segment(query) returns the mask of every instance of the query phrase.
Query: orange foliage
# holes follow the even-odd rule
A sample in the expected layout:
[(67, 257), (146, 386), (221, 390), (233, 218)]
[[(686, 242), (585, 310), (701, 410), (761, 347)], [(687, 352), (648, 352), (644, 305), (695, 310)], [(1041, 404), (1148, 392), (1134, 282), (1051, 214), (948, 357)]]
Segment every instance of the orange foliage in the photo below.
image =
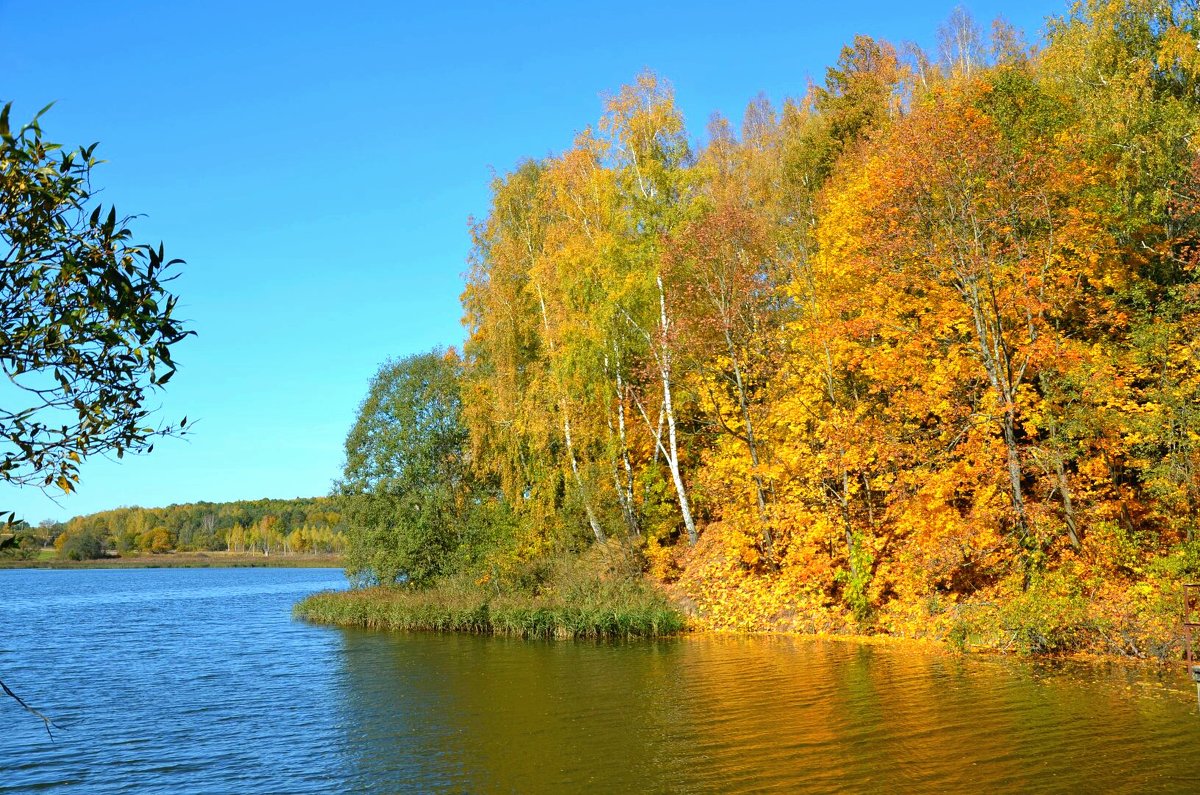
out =
[[(1040, 54), (1025, 53), (1008, 33), (989, 63), (975, 50), (952, 53), (940, 70), (919, 54), (908, 68), (887, 43), (858, 37), (820, 87), (776, 110), (763, 98), (751, 103), (741, 139), (718, 118), (702, 151), (689, 152), (680, 116), (666, 84), (647, 74), (612, 98), (598, 132), (581, 135), (572, 150), (497, 181), (492, 215), (476, 229), (477, 256), (464, 300), (470, 332), (464, 400), (480, 472), (496, 478), (521, 513), (523, 534), (546, 546), (582, 543), (589, 523), (645, 546), (653, 573), (694, 604), (699, 624), (721, 629), (886, 632), (1047, 651), (1086, 646), (1134, 654), (1165, 653), (1175, 640), (1166, 620), (1174, 578), (1200, 575), (1200, 281), (1200, 172), (1192, 142), (1200, 121), (1195, 10), (1161, 4), (1091, 0), (1056, 22)], [(675, 547), (696, 525), (694, 547)]]

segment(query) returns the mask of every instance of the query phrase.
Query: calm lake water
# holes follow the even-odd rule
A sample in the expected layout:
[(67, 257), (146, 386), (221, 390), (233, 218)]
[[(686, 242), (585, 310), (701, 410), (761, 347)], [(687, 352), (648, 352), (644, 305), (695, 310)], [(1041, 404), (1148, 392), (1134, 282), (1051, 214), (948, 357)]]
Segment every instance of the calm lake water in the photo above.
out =
[(1139, 674), (1117, 666), (1070, 666), (942, 656), (896, 647), (764, 638), (702, 637), (635, 643), (530, 642), (455, 636), (385, 634), (310, 626), (290, 618), (290, 605), (307, 592), (345, 586), (340, 571), (308, 569), (166, 569), (156, 570), (0, 570), (0, 679), (65, 726), (52, 743), (37, 720), (6, 699), (0, 702), (0, 792), (168, 793), (445, 792), (1034, 791), (1200, 791), (1200, 724), (1194, 688), (1181, 671)]

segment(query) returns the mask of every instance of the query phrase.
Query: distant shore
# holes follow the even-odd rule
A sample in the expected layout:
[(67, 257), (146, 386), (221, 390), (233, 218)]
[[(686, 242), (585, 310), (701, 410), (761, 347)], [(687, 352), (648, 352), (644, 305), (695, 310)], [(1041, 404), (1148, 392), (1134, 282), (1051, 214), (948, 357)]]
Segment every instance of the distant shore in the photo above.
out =
[(0, 558), (0, 569), (35, 568), (48, 569), (162, 568), (251, 567), (307, 568), (316, 567), (341, 567), (344, 559), (339, 555), (270, 555), (218, 552), (187, 552), (104, 558), (80, 561), (64, 560), (45, 556), (24, 560)]

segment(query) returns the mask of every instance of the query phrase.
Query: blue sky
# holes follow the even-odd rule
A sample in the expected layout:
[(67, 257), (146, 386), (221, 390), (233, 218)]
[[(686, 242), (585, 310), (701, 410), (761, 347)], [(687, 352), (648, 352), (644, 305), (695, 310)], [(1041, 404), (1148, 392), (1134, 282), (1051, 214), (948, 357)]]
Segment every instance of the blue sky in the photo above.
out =
[[(747, 102), (763, 91), (774, 101), (805, 92), (857, 32), (934, 49), (937, 27), (951, 12), (954, 2), (879, 3), (729, 2), (564, 4), (135, 2), (41, 4), (0, 0), (0, 100), (14, 101), (14, 121), (56, 101), (43, 125), (49, 139), (72, 145), (97, 141), (105, 163), (94, 177), (106, 201), (144, 216), (134, 227), (138, 240), (163, 241), (169, 254), (188, 260), (176, 284), (182, 315), (198, 333), (178, 349), (179, 372), (159, 399), (164, 417), (198, 420), (189, 440), (164, 440), (149, 457), (88, 461), (78, 494), (53, 502), (37, 490), (0, 487), (0, 504), (34, 522), (122, 506), (326, 494), (341, 469), (343, 440), (371, 376), (383, 360), (462, 341), (459, 301), (469, 244), (468, 217), (486, 215), (490, 175), (511, 169), (519, 160), (560, 151), (601, 113), (602, 98), (648, 67), (671, 81), (693, 137), (701, 133), (714, 110), (739, 122)], [(984, 26), (1000, 13), (1033, 39), (1066, 4), (976, 2), (966, 6)]]

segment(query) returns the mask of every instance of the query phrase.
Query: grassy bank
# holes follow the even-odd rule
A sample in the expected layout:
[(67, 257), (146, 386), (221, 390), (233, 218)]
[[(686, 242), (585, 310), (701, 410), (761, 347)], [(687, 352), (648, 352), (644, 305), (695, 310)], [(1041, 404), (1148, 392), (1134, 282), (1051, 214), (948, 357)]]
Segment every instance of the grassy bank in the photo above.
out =
[(50, 554), (28, 559), (0, 558), (0, 569), (27, 568), (60, 569), (162, 568), (255, 567), (301, 568), (330, 567), (342, 567), (342, 558), (337, 555), (277, 555), (269, 556), (220, 552), (198, 552), (194, 553), (173, 553), (120, 557), (108, 557), (99, 559), (78, 561), (60, 559)]
[(659, 637), (680, 632), (685, 626), (684, 617), (663, 598), (647, 588), (645, 594), (585, 603), (575, 603), (531, 595), (510, 594), (493, 596), (482, 590), (470, 594), (446, 587), (415, 590), (398, 587), (374, 587), (343, 592), (326, 592), (310, 596), (295, 607), (296, 615), (314, 622), (376, 629), (466, 632), (532, 638), (622, 638)]
[(296, 605), (295, 615), (313, 622), (378, 629), (464, 632), (532, 638), (634, 638), (659, 637), (678, 633), (686, 627), (685, 617), (660, 590), (644, 580), (636, 570), (616, 570), (598, 554), (559, 559), (546, 567), (545, 576), (501, 582), (494, 580), (478, 581), (465, 577), (448, 578), (430, 587), (384, 586), (315, 594)]

